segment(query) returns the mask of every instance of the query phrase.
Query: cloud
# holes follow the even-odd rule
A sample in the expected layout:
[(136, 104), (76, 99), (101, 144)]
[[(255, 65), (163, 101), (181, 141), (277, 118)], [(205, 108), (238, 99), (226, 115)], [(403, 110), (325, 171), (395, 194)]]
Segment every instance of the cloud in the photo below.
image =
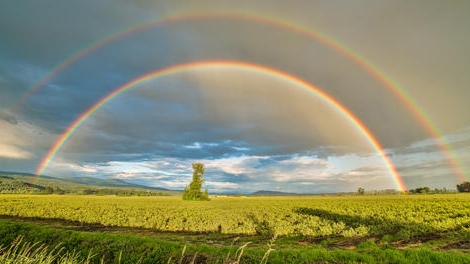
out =
[(51, 135), (42, 130), (41, 128), (27, 123), (14, 123), (8, 121), (0, 120), (0, 143), (3, 155), (6, 157), (9, 153), (18, 158), (30, 158), (34, 157), (36, 153), (46, 149), (48, 147), (47, 142), (51, 139)]
[(21, 149), (17, 147), (12, 145), (2, 144), (0, 142), (0, 157), (4, 158), (21, 159), (27, 159), (31, 157), (32, 156), (31, 153), (28, 152)]
[[(145, 152), (156, 155), (190, 158), (204, 158), (228, 155), (253, 154), (286, 154), (316, 149), (320, 146), (334, 144), (339, 147), (322, 148), (324, 153), (328, 149), (330, 153), (359, 150), (371, 151), (370, 145), (362, 134), (346, 119), (333, 108), (307, 91), (294, 86), (288, 82), (284, 84), (272, 76), (249, 72), (243, 73), (244, 81), (232, 81), (239, 77), (239, 69), (225, 70), (217, 74), (217, 80), (206, 79), (212, 71), (195, 71), (188, 80), (184, 73), (169, 77), (177, 83), (166, 80), (158, 80), (147, 82), (115, 98), (93, 114), (75, 133), (62, 151), (90, 153), (140, 153)], [(198, 78), (198, 82), (194, 85), (193, 78)], [(297, 101), (295, 106), (291, 105), (291, 101)], [(350, 131), (345, 135), (342, 131)], [(249, 85), (255, 85), (250, 90)]]
[[(96, 154), (88, 158), (95, 167), (96, 172), (92, 174), (101, 177), (114, 177), (124, 179), (136, 183), (147, 185), (180, 189), (187, 185), (190, 180), (192, 172), (190, 164), (194, 162), (201, 162), (205, 164), (207, 181), (214, 182), (233, 183), (223, 190), (222, 186), (209, 185), (213, 188), (217, 188), (218, 192), (242, 192), (255, 191), (259, 189), (273, 189), (281, 183), (287, 191), (304, 192), (327, 192), (331, 190), (354, 191), (359, 186), (364, 187), (369, 190), (390, 189), (396, 188), (393, 178), (378, 154), (360, 154), (330, 155), (326, 158), (316, 155), (323, 150), (302, 153), (275, 155), (257, 155), (244, 149), (240, 152), (230, 152), (223, 155), (203, 155), (195, 159), (194, 154), (186, 155), (144, 155), (103, 154), (103, 162), (98, 164)], [(425, 180), (440, 187), (444, 186), (451, 189), (454, 181), (444, 180), (443, 176), (452, 178), (452, 171), (447, 162), (439, 151), (429, 151), (429, 146), (432, 146), (432, 139), (414, 143), (407, 152), (402, 151), (386, 150), (392, 154), (392, 159), (407, 187), (412, 189)], [(223, 141), (221, 142), (196, 142), (186, 145), (174, 145), (182, 152), (199, 151), (203, 153), (209, 153), (213, 149), (219, 149), (221, 145), (226, 145), (224, 149), (236, 149), (232, 146), (247, 146), (245, 142)], [(466, 137), (462, 135), (456, 135), (453, 142), (462, 142)], [(67, 157), (78, 158), (71, 154), (63, 154), (63, 158)], [(74, 168), (75, 171), (84, 172), (84, 168)], [(114, 161), (105, 161), (114, 157), (120, 157)], [(56, 169), (52, 163), (51, 172)], [(469, 152), (463, 148), (464, 153)]]
[[(402, 124), (406, 115), (400, 113), (400, 108), (390, 100), (386, 100), (387, 93), (380, 93), (380, 89), (370, 89), (369, 79), (356, 75), (353, 65), (337, 67), (344, 64), (344, 58), (329, 51), (323, 60), (317, 53), (316, 60), (305, 61), (303, 57), (289, 55), (294, 47), (307, 52), (315, 52), (315, 48), (327, 52), (330, 48), (320, 47), (310, 39), (298, 36), (291, 38), (292, 32), (255, 24), (248, 28), (248, 37), (244, 32), (236, 33), (235, 28), (239, 28), (240, 24), (254, 24), (249, 21), (222, 21), (215, 28), (212, 23), (206, 22), (169, 26), (172, 34), (157, 32), (160, 37), (152, 41), (140, 41), (155, 34), (153, 30), (136, 33), (132, 38), (122, 39), (93, 54), (93, 57), (85, 58), (71, 69), (61, 74), (60, 78), (53, 80), (55, 85), (63, 88), (59, 94), (53, 89), (45, 89), (32, 103), (37, 110), (31, 115), (42, 127), (62, 129), (95, 101), (125, 81), (120, 79), (113, 81), (109, 74), (128, 76), (128, 81), (138, 76), (134, 72), (144, 73), (164, 65), (154, 63), (164, 60), (164, 53), (154, 59), (148, 57), (159, 52), (147, 52), (150, 48), (155, 49), (153, 43), (165, 39), (173, 39), (172, 48), (180, 51), (172, 58), (172, 62), (184, 61), (196, 59), (229, 58), (252, 61), (266, 65), (276, 65), (289, 72), (293, 72), (301, 76), (311, 76), (316, 79), (315, 74), (321, 75), (318, 79), (333, 78), (335, 83), (322, 88), (331, 93), (348, 107), (359, 112), (359, 116), (368, 123), (379, 136), (381, 142), (394, 141), (396, 134), (395, 117), (399, 117)], [(212, 114), (212, 120), (228, 120), (227, 113), (234, 112), (234, 107), (243, 104), (252, 106), (243, 111), (242, 107), (237, 109), (240, 116), (228, 116), (236, 120), (252, 116), (252, 122), (270, 122), (266, 116), (257, 116), (252, 113), (262, 114), (267, 112), (289, 121), (291, 126), (300, 127), (304, 120), (310, 124), (314, 123), (316, 128), (323, 128), (329, 131), (315, 131), (325, 137), (333, 137), (340, 144), (349, 143), (348, 137), (335, 137), (331, 131), (342, 131), (343, 127), (331, 127), (342, 122), (329, 122), (331, 113), (319, 110), (314, 104), (290, 104), (302, 96), (288, 93), (277, 97), (287, 99), (283, 103), (265, 91), (260, 91), (260, 87), (272, 87), (274, 95), (281, 89), (288, 89), (272, 83), (264, 83), (245, 74), (244, 78), (235, 77), (237, 82), (227, 80), (228, 75), (218, 71), (218, 75), (199, 76), (200, 87), (208, 84), (214, 88), (197, 91), (215, 95), (205, 105), (210, 107), (201, 114)], [(273, 134), (263, 138), (271, 143), (281, 137), (298, 138), (299, 141), (313, 138), (298, 137), (294, 129), (289, 132), (271, 129)], [(372, 117), (388, 118), (388, 122), (376, 127), (374, 122), (370, 121), (369, 112), (355, 107), (363, 108), (364, 102), (368, 105), (367, 109), (376, 108)], [(260, 101), (260, 96), (278, 107), (263, 108), (264, 104), (256, 108), (252, 101)], [(248, 93), (254, 95), (253, 100), (235, 103), (240, 96)], [(281, 32), (290, 41), (279, 45), (273, 45)], [(324, 118), (305, 119), (307, 108), (310, 114), (320, 112)], [(215, 101), (225, 105), (226, 111), (214, 111)], [(292, 110), (305, 112), (296, 119), (289, 118)], [(258, 129), (247, 134), (259, 139), (256, 135), (262, 132)], [(381, 130), (387, 131), (390, 135), (380, 138)], [(336, 79), (339, 70), (344, 78)], [(229, 96), (233, 98), (229, 102), (222, 101)], [(238, 87), (226, 87), (232, 84), (237, 83)], [(190, 41), (181, 41), (180, 36), (184, 37)], [(364, 95), (375, 100), (364, 100)], [(363, 93), (356, 91), (362, 86)], [(278, 65), (279, 59), (283, 61), (282, 65)], [(334, 90), (340, 88), (341, 94)], [(324, 69), (329, 67), (333, 68), (329, 71)], [(243, 38), (236, 35), (243, 33)], [(396, 115), (388, 115), (396, 111)], [(262, 38), (258, 32), (263, 32)], [(411, 135), (411, 129), (406, 134)], [(114, 61), (110, 66), (109, 61)]]
[[(138, 159), (131, 161), (114, 161), (100, 164), (94, 163), (80, 163), (59, 159), (50, 166), (49, 172), (66, 176), (77, 176), (90, 175), (98, 177), (123, 179), (130, 182), (151, 186), (163, 187), (173, 189), (182, 189), (190, 182), (192, 173), (191, 163), (198, 162), (205, 164), (205, 170), (206, 188), (213, 192), (247, 192), (262, 189), (274, 190), (276, 186), (283, 185), (286, 191), (318, 192), (317, 184), (326, 184), (332, 188), (338, 180), (351, 182), (351, 179), (345, 180), (331, 169), (338, 165), (310, 156), (290, 155), (282, 156), (245, 156), (198, 160), (169, 158), (161, 157), (143, 161)], [(290, 186), (304, 186), (298, 190)], [(358, 173), (357, 180), (361, 177)], [(374, 171), (380, 171), (379, 167)], [(345, 169), (345, 173), (350, 169)], [(75, 172), (70, 175), (70, 171)]]
[[(55, 1), (49, 5), (41, 5), (34, 1), (28, 1), (25, 8), (13, 2), (5, 3), (0, 12), (0, 32), (2, 32), (3, 53), (12, 54), (21, 59), (27, 59), (43, 65), (51, 66), (62, 60), (87, 45), (113, 32), (117, 31), (126, 25), (141, 22), (147, 19), (142, 12), (136, 9), (131, 10), (129, 5), (124, 4), (114, 5), (112, 15), (109, 11), (108, 1), (84, 1), (78, 4), (71, 1)], [(89, 18), (84, 20), (84, 15)]]
[(212, 193), (224, 192), (239, 191), (244, 187), (236, 183), (230, 182), (219, 182), (207, 181), (205, 187), (211, 190)]
[(13, 116), (15, 115), (9, 114), (7, 112), (7, 114), (0, 116), (2, 120), (4, 120), (10, 123), (11, 124), (15, 125), (18, 124), (18, 120)]
[[(416, 142), (406, 147), (390, 150), (392, 154), (392, 159), (398, 171), (408, 188), (422, 187), (422, 185), (439, 186), (454, 189), (455, 185), (463, 180), (460, 175), (461, 171), (468, 176), (470, 156), (470, 136), (469, 129), (465, 128), (437, 139), (427, 139)], [(446, 146), (445, 152), (437, 142), (445, 142)]]

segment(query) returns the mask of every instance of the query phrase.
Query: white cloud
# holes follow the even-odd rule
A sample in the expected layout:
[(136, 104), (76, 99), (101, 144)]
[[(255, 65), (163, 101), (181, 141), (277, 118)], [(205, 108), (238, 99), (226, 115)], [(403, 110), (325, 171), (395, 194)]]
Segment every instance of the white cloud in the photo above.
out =
[(38, 127), (24, 122), (20, 122), (13, 124), (4, 120), (0, 120), (0, 157), (16, 159), (28, 159), (36, 157), (35, 151), (41, 150), (46, 151), (49, 147), (50, 142), (53, 142), (55, 136), (46, 132)]
[(242, 156), (236, 157), (224, 158), (212, 160), (202, 160), (201, 162), (205, 164), (206, 169), (208, 169), (225, 172), (225, 173), (230, 174), (236, 175), (247, 174), (253, 173), (255, 171), (254, 167), (259, 164), (259, 160), (268, 157), (258, 156)]
[[(73, 161), (67, 161), (63, 156), (51, 164), (50, 169), (57, 175), (68, 175), (66, 171), (73, 171), (75, 175), (83, 176), (119, 178), (131, 182), (151, 186), (173, 189), (182, 189), (191, 181), (192, 169), (191, 164), (198, 161), (205, 165), (205, 175), (206, 185), (212, 192), (249, 192), (262, 189), (267, 190), (273, 190), (281, 186), (282, 191), (301, 192), (326, 192), (335, 190), (339, 188), (344, 191), (353, 191), (358, 186), (362, 186), (368, 189), (387, 189), (395, 187), (389, 172), (378, 155), (366, 155), (360, 156), (353, 154), (338, 156), (331, 156), (327, 159), (317, 158), (313, 152), (309, 154), (301, 154), (266, 156), (246, 155), (213, 159), (180, 159), (165, 157), (149, 157), (142, 160), (137, 156), (132, 161), (113, 161), (98, 163), (77, 163)], [(71, 156), (71, 160), (75, 159)]]
[(21, 149), (20, 148), (13, 145), (9, 145), (0, 143), (0, 157), (6, 158), (19, 159), (27, 159), (31, 157), (33, 155), (29, 152)]
[(205, 143), (197, 142), (192, 143), (194, 144), (184, 146), (184, 148), (191, 149), (201, 149), (205, 147), (216, 147), (220, 145), (217, 143), (209, 143), (203, 142)]
[(219, 190), (232, 190), (239, 189), (243, 186), (241, 186), (238, 184), (230, 182), (220, 182), (210, 181), (206, 181), (206, 186), (212, 187), (211, 188), (211, 190), (215, 189), (216, 191)]

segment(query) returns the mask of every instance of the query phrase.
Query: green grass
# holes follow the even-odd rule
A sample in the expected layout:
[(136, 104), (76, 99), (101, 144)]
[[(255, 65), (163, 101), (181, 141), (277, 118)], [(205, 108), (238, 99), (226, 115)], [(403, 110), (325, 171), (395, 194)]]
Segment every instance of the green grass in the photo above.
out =
[(89, 232), (65, 231), (30, 223), (19, 223), (12, 221), (0, 220), (0, 235), (3, 241), (7, 240), (13, 236), (13, 232), (21, 235), (9, 242), (8, 246), (2, 246), (0, 250), (0, 263), (36, 263), (40, 264), (59, 263), (187, 263), (199, 263), (232, 263), (238, 260), (242, 263), (268, 263), (470, 263), (470, 257), (462, 253), (433, 251), (427, 248), (413, 248), (402, 250), (398, 250), (388, 246), (380, 246), (370, 240), (362, 243), (354, 250), (327, 249), (317, 245), (313, 247), (292, 249), (278, 245), (273, 240), (269, 241), (273, 250), (269, 251), (269, 246), (262, 248), (254, 249), (247, 243), (242, 244), (232, 241), (234, 245), (230, 246), (217, 247), (206, 245), (187, 245), (183, 243), (166, 242), (156, 238), (151, 238), (127, 234), (112, 234)]
[(0, 246), (0, 263), (19, 264), (50, 264), (54, 263), (59, 264), (88, 263), (88, 259), (81, 259), (76, 251), (68, 252), (64, 252), (64, 248), (58, 244), (54, 247), (50, 248), (45, 244), (36, 242), (36, 243), (27, 242), (23, 241), (23, 237), (19, 236), (8, 246)]

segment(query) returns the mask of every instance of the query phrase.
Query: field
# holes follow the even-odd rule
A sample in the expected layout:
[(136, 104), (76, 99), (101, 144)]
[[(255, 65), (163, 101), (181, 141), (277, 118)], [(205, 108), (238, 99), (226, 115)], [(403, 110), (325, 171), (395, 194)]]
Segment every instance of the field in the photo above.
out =
[[(26, 240), (33, 242), (56, 243), (60, 241), (68, 251), (78, 250), (84, 259), (91, 251), (96, 255), (90, 260), (98, 262), (103, 257), (108, 262), (117, 262), (121, 256), (125, 264), (139, 259), (144, 263), (152, 263), (151, 259), (160, 262), (174, 261), (219, 262), (235, 261), (239, 256), (242, 263), (258, 263), (265, 261), (280, 263), (286, 262), (311, 263), (366, 263), (439, 262), (449, 260), (462, 263), (470, 263), (470, 222), (470, 194), (432, 194), (428, 195), (348, 196), (231, 197), (215, 198), (208, 202), (182, 201), (180, 197), (131, 197), (64, 195), (0, 195), (1, 237), (0, 244), (8, 245), (20, 234)], [(235, 251), (245, 246), (243, 254)], [(182, 252), (189, 258), (182, 257)]]

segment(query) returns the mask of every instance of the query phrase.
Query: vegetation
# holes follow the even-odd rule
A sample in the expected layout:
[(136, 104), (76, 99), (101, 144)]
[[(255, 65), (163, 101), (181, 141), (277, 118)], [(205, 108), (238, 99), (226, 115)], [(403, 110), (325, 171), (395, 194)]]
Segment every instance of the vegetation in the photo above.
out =
[[(434, 251), (427, 247), (413, 247), (402, 249), (396, 249), (387, 244), (376, 243), (370, 240), (360, 242), (355, 249), (346, 250), (337, 248), (331, 248), (323, 243), (307, 245), (304, 241), (296, 245), (286, 244), (290, 241), (279, 239), (271, 239), (257, 244), (246, 242), (246, 238), (241, 237), (231, 238), (226, 237), (227, 245), (213, 245), (213, 236), (206, 239), (204, 244), (195, 244), (186, 237), (179, 241), (165, 241), (161, 239), (161, 233), (157, 236), (144, 236), (132, 233), (122, 232), (118, 234), (99, 232), (83, 232), (59, 229), (50, 226), (6, 220), (0, 220), (0, 242), (8, 245), (0, 248), (0, 263), (45, 263), (67, 263), (71, 264), (80, 263), (268, 263), (298, 263), (468, 263), (470, 259), (465, 253), (453, 251)], [(17, 238), (11, 237), (15, 233), (25, 234)], [(32, 242), (22, 242), (27, 235)], [(31, 254), (38, 249), (41, 254)]]
[(412, 189), (408, 192), (412, 193), (416, 193), (423, 194), (430, 193), (430, 191), (431, 191), (429, 187), (419, 187), (415, 189)]
[(0, 255), (13, 245), (16, 238), (21, 235), (26, 244), (42, 243), (54, 250), (52, 255), (59, 257), (71, 253), (82, 263), (90, 256), (90, 263), (98, 263), (103, 259), (107, 263), (145, 263), (189, 263), (194, 259), (194, 263), (235, 263), (239, 258), (241, 263), (265, 263), (268, 258), (270, 263), (408, 263), (468, 263), (470, 247), (470, 196), (466, 194), (453, 194), (439, 195), (425, 195), (306, 197), (293, 196), (271, 197), (239, 197), (215, 198), (209, 203), (186, 203), (178, 197), (120, 197), (64, 195), (0, 195), (0, 244), (5, 245)]
[(299, 236), (313, 238), (334, 236), (347, 238), (358, 237), (390, 236), (395, 240), (405, 239), (437, 233), (462, 230), (470, 226), (470, 196), (453, 194), (435, 195), (422, 196), (365, 196), (319, 197), (263, 197), (217, 198), (208, 203), (186, 203), (175, 197), (129, 197), (50, 195), (46, 196), (28, 195), (0, 195), (0, 215), (68, 220), (83, 224), (98, 224), (104, 226), (135, 227), (174, 232), (210, 232), (226, 234), (239, 234), (253, 235), (258, 234), (286, 236)]
[[(258, 196), (216, 197), (209, 203), (195, 202), (189, 203), (181, 200), (181, 192), (176, 196), (157, 196), (176, 193), (158, 189), (146, 189), (117, 180), (82, 179), (73, 181), (42, 177), (32, 181), (34, 175), (9, 174), (0, 172), (0, 192), (20, 193), (32, 189), (34, 194), (0, 194), (0, 263), (284, 263), (470, 263), (470, 194), (420, 187), (409, 191), (412, 195), (403, 195), (394, 190), (365, 192), (361, 187), (355, 193), (321, 196), (294, 196), (279, 192), (256, 192)], [(186, 195), (193, 200), (209, 196), (207, 192), (201, 192), (203, 184), (204, 164), (194, 163), (193, 181), (188, 185)], [(465, 192), (466, 182), (459, 186)], [(274, 194), (279, 196), (262, 197)]]
[(365, 193), (365, 189), (363, 187), (359, 187), (358, 190), (358, 194), (360, 195), (364, 195)]
[(461, 183), (463, 184), (458, 184), (457, 187), (458, 192), (470, 192), (470, 182), (466, 181), (466, 182)]
[(53, 264), (51, 263), (60, 264), (85, 263), (89, 261), (80, 258), (77, 252), (64, 252), (64, 248), (59, 248), (59, 244), (53, 248), (49, 248), (47, 245), (39, 243), (24, 242), (22, 236), (19, 236), (7, 247), (0, 246), (0, 263), (19, 264)]
[(172, 191), (161, 188), (153, 188), (131, 184), (120, 180), (114, 179), (74, 178), (62, 179), (44, 176), (37, 177), (32, 174), (5, 172), (0, 172), (0, 194), (61, 194), (103, 195), (132, 196), (155, 196), (180, 195), (180, 191)]
[(182, 199), (185, 200), (206, 201), (209, 200), (209, 196), (207, 188), (204, 192), (201, 192), (202, 187), (204, 183), (204, 180), (202, 176), (204, 173), (204, 164), (200, 163), (193, 163), (192, 165), (194, 172), (193, 170), (193, 175), (192, 180), (189, 185), (185, 188), (182, 195)]

